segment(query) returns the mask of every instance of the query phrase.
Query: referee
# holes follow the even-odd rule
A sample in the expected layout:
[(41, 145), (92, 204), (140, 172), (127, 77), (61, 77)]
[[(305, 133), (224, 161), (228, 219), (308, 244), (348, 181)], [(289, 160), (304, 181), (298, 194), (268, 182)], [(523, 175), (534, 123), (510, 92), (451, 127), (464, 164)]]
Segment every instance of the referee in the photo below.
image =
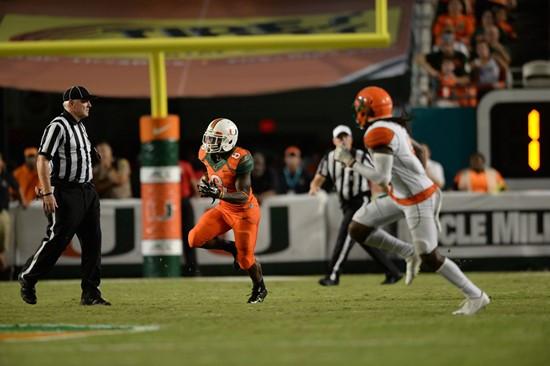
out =
[[(330, 261), (328, 270), (324, 278), (320, 279), (319, 283), (324, 286), (338, 285), (342, 267), (354, 243), (355, 243), (348, 234), (348, 227), (354, 214), (370, 196), (370, 189), (367, 180), (358, 173), (334, 160), (334, 149), (325, 155), (320, 162), (315, 176), (310, 185), (309, 195), (315, 195), (328, 178), (336, 189), (343, 214), (343, 219), (340, 225), (335, 247)], [(402, 275), (398, 269), (382, 250), (362, 244), (363, 249), (384, 269), (386, 277), (382, 284), (393, 284), (400, 280)], [(359, 162), (370, 162), (370, 156), (363, 151), (352, 148), (353, 139), (351, 129), (345, 125), (339, 125), (333, 129), (333, 142), (335, 146), (343, 144)]]
[(54, 265), (75, 234), (79, 237), (81, 248), (81, 257), (82, 287), (81, 305), (112, 305), (102, 298), (99, 288), (100, 283), (101, 251), (100, 202), (94, 187), (91, 183), (92, 175), (92, 147), (82, 120), (88, 117), (93, 97), (83, 86), (73, 86), (64, 92), (63, 97), (64, 112), (50, 122), (43, 133), (37, 159), (37, 168), (42, 190), (37, 190), (37, 196), (43, 200), (43, 207), (48, 220), (46, 235), (35, 254), (27, 260), (18, 278), (21, 286), (21, 298), (29, 304), (37, 304), (35, 285)]

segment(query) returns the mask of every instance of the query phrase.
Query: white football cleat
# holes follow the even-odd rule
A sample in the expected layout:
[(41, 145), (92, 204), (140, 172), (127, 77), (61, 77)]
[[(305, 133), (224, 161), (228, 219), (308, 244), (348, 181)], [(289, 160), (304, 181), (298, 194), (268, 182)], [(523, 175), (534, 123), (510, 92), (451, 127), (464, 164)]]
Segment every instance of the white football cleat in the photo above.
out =
[(461, 303), (461, 308), (457, 310), (452, 313), (454, 315), (472, 315), (486, 306), (490, 303), (490, 299), (486, 293), (483, 291), (481, 296), (477, 298), (468, 298)]
[(405, 258), (406, 264), (406, 272), (405, 285), (409, 285), (418, 274), (419, 272), (422, 261), (420, 257), (415, 254), (412, 254), (414, 255)]

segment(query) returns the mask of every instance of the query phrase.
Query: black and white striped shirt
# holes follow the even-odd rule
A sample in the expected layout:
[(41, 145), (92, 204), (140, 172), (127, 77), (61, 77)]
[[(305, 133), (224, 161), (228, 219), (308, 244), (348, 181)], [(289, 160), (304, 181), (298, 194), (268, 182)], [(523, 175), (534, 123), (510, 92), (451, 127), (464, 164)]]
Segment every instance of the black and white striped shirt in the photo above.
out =
[(51, 176), (52, 182), (56, 180), (58, 181), (78, 183), (86, 183), (91, 181), (92, 177), (91, 145), (84, 125), (82, 121), (78, 122), (65, 110), (62, 114), (51, 121), (44, 131), (41, 141), (39, 150), (39, 154), (46, 156), (50, 161)]
[[(341, 203), (349, 202), (354, 198), (358, 196), (365, 196), (370, 190), (367, 179), (351, 168), (346, 167), (341, 163), (334, 160), (334, 149), (326, 154), (322, 158), (317, 170), (317, 173), (326, 178), (331, 180), (335, 187)], [(352, 149), (351, 153), (357, 161), (365, 165), (373, 166), (370, 156), (363, 151), (356, 149)]]

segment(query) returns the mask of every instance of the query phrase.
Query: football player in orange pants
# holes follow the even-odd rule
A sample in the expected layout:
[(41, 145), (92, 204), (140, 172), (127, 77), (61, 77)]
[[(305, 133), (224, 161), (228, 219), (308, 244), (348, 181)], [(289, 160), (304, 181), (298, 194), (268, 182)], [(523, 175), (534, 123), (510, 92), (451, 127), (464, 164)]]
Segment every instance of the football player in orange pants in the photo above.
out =
[[(203, 136), (203, 143), (199, 151), (199, 160), (205, 165), (207, 172), (198, 184), (199, 191), (202, 197), (209, 197), (219, 200), (219, 205), (209, 210), (203, 214), (196, 225), (189, 233), (189, 246), (207, 249), (217, 249), (226, 251), (232, 254), (235, 260), (234, 266), (246, 270), (253, 283), (253, 288), (248, 303), (262, 303), (268, 292), (264, 284), (261, 266), (256, 260), (254, 254), (260, 218), (260, 211), (258, 203), (251, 190), (251, 172), (254, 166), (252, 155), (246, 150), (236, 146), (238, 135), (237, 126), (230, 120), (223, 118), (218, 118), (211, 122)], [(230, 230), (234, 230), (235, 242), (225, 240), (219, 236)]]

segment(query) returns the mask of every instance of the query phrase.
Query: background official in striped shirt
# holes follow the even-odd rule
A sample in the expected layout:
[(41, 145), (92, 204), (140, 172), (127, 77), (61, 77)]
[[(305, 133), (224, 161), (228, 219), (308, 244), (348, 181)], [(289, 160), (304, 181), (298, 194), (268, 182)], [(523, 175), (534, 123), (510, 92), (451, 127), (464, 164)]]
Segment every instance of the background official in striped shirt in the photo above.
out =
[(99, 290), (101, 271), (101, 249), (100, 204), (98, 196), (91, 181), (92, 177), (92, 147), (82, 120), (87, 117), (92, 106), (91, 101), (94, 97), (82, 86), (73, 86), (63, 93), (63, 103), (64, 111), (50, 122), (43, 133), (37, 159), (37, 168), (42, 190), (37, 192), (37, 196), (43, 200), (43, 207), (48, 219), (46, 235), (35, 254), (28, 259), (19, 276), (22, 300), (30, 304), (36, 304), (35, 283), (52, 268), (75, 234), (79, 237), (82, 258), (81, 305), (111, 305), (102, 298)]
[[(370, 191), (368, 181), (358, 173), (334, 160), (334, 149), (323, 156), (315, 176), (310, 185), (309, 195), (315, 195), (327, 179), (331, 181), (337, 192), (343, 213), (343, 218), (339, 230), (336, 242), (325, 277), (319, 280), (319, 284), (326, 286), (338, 285), (342, 267), (354, 243), (355, 243), (348, 234), (348, 226), (355, 212), (361, 207), (365, 200), (370, 200)], [(345, 125), (339, 125), (333, 129), (333, 142), (335, 147), (342, 144), (350, 151), (357, 161), (372, 164), (370, 156), (363, 151), (352, 148), (353, 139), (351, 129)], [(365, 245), (361, 245), (374, 260), (385, 270), (386, 278), (382, 284), (394, 284), (403, 276), (398, 269), (382, 250)]]

